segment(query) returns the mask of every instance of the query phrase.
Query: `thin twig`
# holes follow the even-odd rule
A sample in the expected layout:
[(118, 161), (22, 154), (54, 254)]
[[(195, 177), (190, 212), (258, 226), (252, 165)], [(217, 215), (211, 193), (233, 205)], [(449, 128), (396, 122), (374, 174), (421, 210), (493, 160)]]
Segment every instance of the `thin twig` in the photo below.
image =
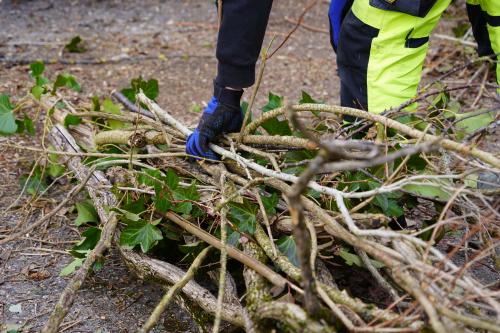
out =
[(192, 279), (212, 248), (213, 247), (208, 246), (199, 253), (193, 261), (191, 265), (185, 275), (178, 282), (174, 284), (162, 298), (156, 306), (144, 325), (138, 330), (138, 333), (144, 333), (148, 332), (153, 329), (157, 322), (159, 321), (160, 317), (174, 296)]
[[(153, 109), (151, 110), (154, 116), (156, 121), (159, 123), (159, 127), (162, 133), (166, 144), (169, 146), (171, 145), (171, 140), (167, 134), (165, 128), (162, 124), (159, 118), (158, 113), (154, 110), (156, 109)], [(140, 104), (138, 106), (140, 109)], [(142, 94), (142, 89), (141, 92)]]
[(52, 210), (37, 221), (26, 228), (12, 235), (10, 235), (0, 241), (0, 245), (4, 244), (11, 241), (23, 236), (52, 218), (58, 212), (65, 206), (83, 189), (84, 189), (88, 181), (92, 175), (95, 168), (91, 168), (88, 173), (86, 177), (82, 179), (80, 183), (72, 189), (70, 191), (66, 197)]
[(306, 15), (308, 11), (316, 5), (318, 1), (314, 0), (305, 6), (297, 21), (297, 23), (289, 32), (283, 40), (276, 48), (267, 58), (268, 59), (269, 59), (285, 45), (288, 40), (299, 27), (302, 23), (305, 15)]
[[(221, 318), (222, 304), (224, 297), (226, 281), (227, 261), (227, 232), (226, 227), (227, 223), (226, 218), (227, 209), (224, 207), (222, 207), (220, 217), (221, 244), (222, 246), (220, 252), (220, 273), (219, 280), (217, 304), (217, 308), (212, 333), (218, 333), (220, 329)], [(221, 203), (225, 200), (224, 196), (225, 173), (222, 173), (220, 178), (221, 198)]]
[(267, 58), (268, 60), (268, 53), (275, 38), (274, 36), (269, 43), (268, 47), (263, 50), (261, 56), (261, 62), (259, 66), (259, 69), (256, 82), (254, 86), (248, 107), (242, 124), (243, 124), (239, 134), (240, 143), (243, 136), (244, 130), (248, 122), (251, 117), (253, 106), (255, 102), (256, 96), (260, 87), (265, 69)]
[[(52, 150), (40, 148), (24, 146), (6, 143), (2, 145), (12, 148), (42, 153), (45, 154), (65, 156), (88, 157), (113, 158), (122, 158), (126, 155), (123, 154), (109, 153), (99, 153), (77, 152), (72, 152)], [(134, 157), (138, 159), (156, 158), (173, 157), (184, 157), (189, 156), (182, 152), (166, 152), (164, 153), (140, 154), (134, 154)]]

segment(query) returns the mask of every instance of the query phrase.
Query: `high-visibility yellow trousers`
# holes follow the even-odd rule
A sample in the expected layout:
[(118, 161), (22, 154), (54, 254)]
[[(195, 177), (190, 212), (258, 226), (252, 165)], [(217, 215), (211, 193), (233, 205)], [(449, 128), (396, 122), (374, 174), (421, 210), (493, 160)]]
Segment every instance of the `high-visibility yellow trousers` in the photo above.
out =
[[(354, 0), (352, 7), (345, 17), (341, 26), (337, 50), (337, 59), (339, 75), (341, 79), (341, 105), (360, 108), (376, 113), (398, 106), (416, 95), (428, 46), (429, 35), (437, 24), (443, 12), (449, 5), (452, 0), (437, 0), (422, 17), (375, 5), (386, 0)], [(497, 54), (497, 60), (500, 59), (500, 0), (467, 0), (467, 8), (474, 35), (479, 45), (478, 49), (479, 55), (488, 55)], [(500, 85), (500, 64), (496, 63), (497, 79)]]

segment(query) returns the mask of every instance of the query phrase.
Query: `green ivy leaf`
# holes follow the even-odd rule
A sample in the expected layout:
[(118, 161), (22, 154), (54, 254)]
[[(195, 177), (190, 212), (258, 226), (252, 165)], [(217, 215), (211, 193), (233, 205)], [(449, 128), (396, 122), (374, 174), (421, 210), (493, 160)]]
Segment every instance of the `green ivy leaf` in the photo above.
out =
[(154, 100), (158, 97), (159, 91), (158, 81), (155, 79), (151, 79), (147, 81), (142, 83), (140, 87), (143, 91), (146, 96), (151, 99)]
[(36, 86), (38, 86), (42, 87), (46, 84), (50, 83), (50, 82), (46, 77), (42, 76), (38, 76), (35, 78), (35, 82)]
[[(115, 104), (108, 98), (106, 98), (102, 103), (102, 109), (104, 112), (117, 115), (121, 115), (120, 106), (116, 104)], [(125, 126), (124, 122), (117, 120), (110, 119), (106, 121), (109, 125), (111, 129), (119, 129), (124, 127)]]
[(450, 100), (450, 96), (449, 92), (445, 91), (443, 91), (435, 96), (431, 103), (431, 105), (438, 109), (445, 109), (447, 106)]
[[(301, 99), (299, 102), (299, 104), (317, 104), (321, 103), (321, 102), (314, 99), (306, 92), (304, 91), (302, 91)], [(320, 113), (319, 111), (313, 111), (312, 113), (317, 117), (321, 114)]]
[(320, 103), (320, 102), (312, 98), (307, 92), (303, 91), (301, 93), (301, 99), (299, 102), (299, 104), (310, 104), (308, 103), (316, 104)]
[(65, 45), (65, 49), (69, 52), (74, 53), (82, 53), (86, 51), (86, 48), (81, 44), (83, 40), (82, 39), (81, 37), (77, 35), (78, 36), (73, 37), (69, 43)]
[(174, 211), (178, 213), (188, 215), (191, 211), (193, 208), (193, 207), (191, 202), (179, 202), (181, 203), (177, 203), (172, 209)]
[(63, 87), (66, 85), (67, 79), (66, 77), (62, 75), (58, 75), (56, 78), (56, 80), (53, 85), (52, 95), (53, 94), (55, 94), (56, 90), (61, 87)]
[(127, 99), (133, 103), (136, 103), (136, 91), (132, 88), (125, 88), (121, 90), (121, 92)]
[[(63, 164), (59, 163), (59, 155), (55, 154), (49, 154), (48, 157), (49, 164), (48, 168), (48, 172), (49, 174), (52, 178), (56, 178), (64, 174), (65, 167)], [(52, 150), (54, 150), (54, 146), (48, 147)]]
[(230, 232), (228, 237), (227, 238), (227, 244), (234, 247), (238, 247), (240, 238), (241, 238), (241, 234), (240, 233), (236, 231), (232, 231), (231, 229), (227, 230)]
[(52, 94), (55, 94), (58, 88), (62, 87), (66, 87), (71, 89), (77, 92), (81, 92), (81, 87), (76, 80), (75, 77), (69, 74), (65, 73), (66, 74), (61, 74), (56, 77), (56, 80), (53, 85)]
[(70, 252), (74, 257), (81, 258), (85, 258), (86, 254), (91, 250), (95, 248), (100, 239), (101, 235), (101, 229), (97, 227), (91, 227), (84, 231), (81, 236), (85, 237), (71, 249)]
[(463, 132), (458, 135), (459, 140), (464, 137), (464, 133), (469, 134), (480, 128), (487, 126), (495, 120), (496, 112), (494, 111), (489, 112), (480, 114), (473, 116), (470, 115), (481, 110), (466, 113), (456, 114), (456, 122), (455, 127)]
[(5, 94), (1, 94), (0, 97), (0, 134), (7, 135), (16, 133), (17, 129), (17, 125), (12, 111), (13, 111), (14, 107), (10, 103), (9, 96)]
[(159, 191), (155, 190), (155, 195), (154, 200), (155, 208), (159, 211), (163, 213), (165, 213), (170, 209), (172, 208), (172, 198), (170, 193), (168, 189), (162, 188), (164, 189), (159, 189)]
[(44, 63), (41, 61), (36, 61), (30, 64), (30, 66), (31, 72), (30, 70), (30, 75), (34, 78), (41, 76), (41, 75), (44, 71), (45, 67)]
[(404, 209), (402, 205), (400, 204), (395, 200), (389, 199), (388, 202), (388, 206), (386, 210), (383, 212), (388, 216), (395, 217), (399, 217), (404, 215)]
[(55, 178), (59, 177), (64, 174), (65, 169), (64, 165), (56, 163), (50, 163), (48, 170), (49, 175), (53, 178)]
[(283, 172), (287, 174), (296, 175), (298, 175), (303, 172), (306, 168), (306, 166), (296, 166), (292, 167), (289, 167), (282, 169)]
[[(410, 113), (411, 114), (406, 114), (402, 116), (395, 118), (397, 121), (423, 131), (431, 124), (414, 115)], [(390, 129), (388, 133), (391, 136), (396, 135), (397, 131)]]
[(202, 106), (198, 104), (194, 104), (196, 103), (192, 104), (190, 108), (189, 109), (190, 112), (195, 113), (201, 113), (202, 109)]
[(121, 115), (120, 106), (112, 102), (111, 99), (107, 98), (102, 102), (102, 105), (103, 111), (112, 114)]
[(138, 182), (147, 186), (151, 186), (155, 188), (155, 190), (161, 189), (162, 185), (163, 187), (163, 182), (162, 178), (161, 173), (159, 170), (155, 169), (143, 169), (141, 174), (138, 175)]
[(174, 211), (183, 214), (189, 214), (193, 207), (192, 202), (195, 202), (199, 200), (200, 196), (198, 192), (196, 187), (196, 183), (193, 181), (190, 187), (186, 188), (179, 187), (174, 191), (173, 196), (175, 200), (183, 201), (185, 202), (180, 202), (176, 204), (173, 208)]
[(130, 87), (125, 88), (121, 90), (122, 94), (126, 96), (131, 102), (136, 103), (136, 95), (141, 89), (145, 95), (152, 100), (156, 99), (159, 93), (158, 82), (156, 79), (151, 79), (147, 81), (143, 81), (142, 77), (138, 77), (131, 80)]
[(176, 174), (172, 169), (168, 169), (166, 176), (166, 183), (170, 190), (174, 191), (178, 188), (179, 182), (179, 178)]
[(242, 203), (229, 202), (230, 211), (229, 209), (229, 215), (231, 219), (237, 226), (239, 231), (246, 233), (253, 234), (255, 233), (256, 219), (256, 215), (258, 211), (258, 206), (251, 203), (247, 200), (243, 200), (245, 201)]
[(321, 193), (319, 191), (312, 189), (308, 189), (307, 192), (307, 196), (308, 196), (314, 199), (319, 200), (321, 197)]
[(442, 189), (442, 185), (436, 184), (408, 184), (403, 187), (403, 189), (414, 194), (432, 199), (438, 199), (444, 201), (448, 201), (452, 195), (450, 193)]
[(80, 226), (86, 223), (97, 223), (99, 222), (99, 218), (98, 214), (90, 200), (85, 200), (87, 201), (80, 202), (75, 204), (78, 214), (76, 219), (74, 223), (75, 223), (76, 226)]
[(146, 221), (141, 220), (129, 222), (126, 228), (122, 231), (120, 239), (120, 245), (127, 246), (131, 248), (135, 247), (136, 245), (140, 245), (142, 252), (145, 253), (149, 251), (158, 241), (163, 239), (162, 233), (157, 227)]
[(64, 277), (70, 275), (74, 272), (80, 267), (81, 267), (85, 259), (86, 258), (77, 258), (72, 261), (72, 262), (62, 269), (59, 275), (59, 276)]
[(32, 119), (25, 114), (24, 115), (23, 121), (25, 128), (26, 132), (33, 136), (35, 135), (35, 127), (34, 127)]
[(24, 132), (25, 132), (32, 136), (35, 134), (35, 130), (32, 119), (31, 119), (25, 112), (24, 117), (22, 120), (16, 119), (15, 121), (17, 125), (17, 129), (16, 132), (20, 134)]
[(27, 193), (34, 195), (44, 191), (47, 187), (43, 171), (38, 165), (33, 171), (32, 175), (28, 179), (28, 175), (24, 175), (20, 177), (20, 183), (21, 187), (25, 187)]
[(94, 95), (92, 98), (92, 110), (97, 112), (101, 110), (101, 106), (100, 101), (98, 96)]
[(98, 258), (100, 259), (97, 259), (94, 263), (92, 267), (93, 271), (97, 272), (98, 271), (102, 269), (104, 265), (104, 262), (102, 258)]
[(409, 169), (412, 170), (421, 171), (425, 169), (427, 165), (427, 163), (423, 158), (418, 155), (413, 155), (408, 159), (407, 164)]
[(62, 101), (58, 101), (55, 105), (56, 108), (62, 110), (64, 110), (66, 106), (64, 102)]
[(66, 86), (71, 89), (77, 92), (79, 92), (81, 91), (81, 87), (73, 76), (69, 75), (67, 75), (66, 80), (67, 78)]
[(299, 264), (297, 254), (297, 249), (295, 241), (293, 236), (282, 236), (277, 242), (278, 249), (284, 254), (288, 257), (288, 258), (295, 266), (299, 267)]
[[(362, 261), (360, 257), (358, 255), (351, 253), (345, 248), (341, 248), (339, 254), (345, 261), (347, 265), (352, 266), (353, 264), (359, 267), (361, 267), (365, 268), (365, 266)], [(386, 266), (382, 263), (378, 261), (371, 259), (370, 260), (371, 262), (375, 268), (379, 269), (384, 267)]]
[(139, 215), (140, 214), (133, 213), (124, 209), (123, 209), (116, 207), (111, 210), (114, 211), (118, 213), (127, 219), (127, 220), (135, 222), (139, 221), (141, 219)]
[(165, 238), (176, 241), (178, 241), (182, 238), (181, 237), (180, 231), (173, 226), (169, 224), (164, 224), (166, 225), (162, 226), (162, 232)]
[(404, 214), (404, 210), (402, 206), (398, 204), (399, 203), (395, 200), (391, 199), (385, 194), (377, 194), (374, 198), (374, 204), (380, 208), (385, 215), (394, 217), (398, 217), (403, 215)]
[(265, 196), (261, 196), (261, 199), (265, 209), (266, 213), (270, 216), (276, 214), (276, 207), (279, 201), (279, 197), (276, 193), (272, 193), (271, 197)]
[(283, 97), (275, 94), (271, 92), (269, 92), (268, 98), (268, 102), (262, 109), (263, 112), (268, 112), (274, 109), (281, 107), (283, 104)]
[(31, 93), (36, 100), (40, 100), (41, 97), (45, 90), (42, 86), (36, 85), (31, 88)]
[(79, 116), (76, 116), (71, 114), (67, 114), (64, 119), (64, 125), (67, 129), (71, 125), (75, 126), (81, 124), (82, 120)]
[(287, 163), (301, 162), (302, 161), (312, 159), (317, 155), (317, 152), (312, 151), (308, 150), (297, 150), (295, 151), (290, 151), (285, 153), (284, 157), (284, 161)]
[(339, 253), (340, 256), (344, 259), (346, 264), (350, 266), (354, 265), (353, 264), (359, 267), (362, 267), (363, 265), (362, 261), (360, 257), (356, 255), (351, 253), (344, 249), (341, 249)]
[[(292, 133), (287, 120), (283, 120), (281, 121), (276, 118), (272, 118), (261, 125), (270, 135), (291, 135)], [(283, 104), (283, 97), (274, 94), (270, 91), (268, 99), (268, 102), (262, 109), (263, 112), (268, 112), (282, 106)]]
[(146, 209), (145, 204), (145, 200), (146, 202), (145, 196), (140, 196), (138, 200), (134, 198), (129, 200), (126, 204), (122, 206), (122, 209), (128, 212), (134, 213), (139, 215), (145, 211)]

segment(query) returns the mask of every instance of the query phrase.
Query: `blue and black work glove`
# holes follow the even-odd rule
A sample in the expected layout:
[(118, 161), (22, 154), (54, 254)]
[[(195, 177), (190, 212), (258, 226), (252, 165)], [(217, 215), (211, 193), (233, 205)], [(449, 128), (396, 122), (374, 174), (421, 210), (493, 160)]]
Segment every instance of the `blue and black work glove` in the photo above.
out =
[(244, 90), (232, 90), (221, 87), (216, 83), (214, 83), (214, 94), (204, 111), (197, 127), (194, 131), (188, 138), (186, 144), (186, 153), (195, 157), (216, 160), (220, 158), (213, 150), (209, 148), (209, 144), (216, 141), (217, 137), (225, 133), (239, 132), (243, 122), (243, 113), (240, 106), (240, 100)]

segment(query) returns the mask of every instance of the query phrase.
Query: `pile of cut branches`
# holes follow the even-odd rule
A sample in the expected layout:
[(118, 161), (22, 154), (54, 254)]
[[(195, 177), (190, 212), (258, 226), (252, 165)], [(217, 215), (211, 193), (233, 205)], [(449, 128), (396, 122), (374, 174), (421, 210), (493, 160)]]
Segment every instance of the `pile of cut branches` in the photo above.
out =
[[(321, 104), (304, 92), (299, 104), (286, 104), (282, 97), (272, 94), (258, 117), (249, 120), (240, 133), (227, 135), (211, 148), (222, 157), (220, 161), (199, 161), (185, 155), (185, 139), (192, 131), (155, 102), (158, 93), (155, 81), (133, 80), (130, 88), (112, 94), (123, 106), (108, 98), (75, 105), (59, 91), (58, 87), (79, 88), (72, 77), (64, 76), (50, 88), (32, 64), (32, 74), (39, 78), (26, 105), (36, 105), (45, 110), (50, 148), (35, 149), (47, 156), (47, 163), (34, 167), (29, 177), (54, 172), (54, 166), (65, 164), (77, 185), (53, 211), (69, 204), (84, 187), (91, 199), (77, 203), (77, 225), (85, 228), (82, 241), (70, 250), (76, 259), (61, 273), (72, 276), (42, 332), (56, 332), (75, 299), (75, 295), (89, 273), (103, 264), (106, 251), (114, 245), (130, 269), (142, 278), (165, 286), (166, 294), (142, 325), (141, 333), (153, 329), (170, 300), (184, 305), (202, 331), (217, 331), (228, 325), (255, 331), (332, 332), (345, 330), (363, 332), (414, 332), (429, 329), (441, 333), (462, 330), (499, 332), (500, 301), (498, 292), (473, 278), (470, 270), (474, 263), (490, 256), (496, 260), (498, 229), (498, 190), (483, 181), (482, 175), (500, 170), (499, 156), (477, 148), (473, 141), (490, 127), (498, 109), (467, 113), (452, 112), (446, 90), (434, 90), (380, 116), (359, 110)], [(355, 287), (341, 287), (336, 273), (341, 270), (371, 276), (384, 299), (355, 298)], [(463, 266), (456, 265), (451, 259), (466, 241), (479, 235), (483, 244)], [(435, 246), (449, 232), (463, 233), (458, 245), (446, 254)], [(404, 108), (419, 100), (426, 111), (409, 113)], [(1, 240), (3, 244), (28, 230), (21, 230)], [(51, 217), (46, 215), (29, 229), (33, 229)], [(342, 120), (346, 115), (355, 119), (349, 124)], [(34, 185), (26, 180), (25, 189)]]

